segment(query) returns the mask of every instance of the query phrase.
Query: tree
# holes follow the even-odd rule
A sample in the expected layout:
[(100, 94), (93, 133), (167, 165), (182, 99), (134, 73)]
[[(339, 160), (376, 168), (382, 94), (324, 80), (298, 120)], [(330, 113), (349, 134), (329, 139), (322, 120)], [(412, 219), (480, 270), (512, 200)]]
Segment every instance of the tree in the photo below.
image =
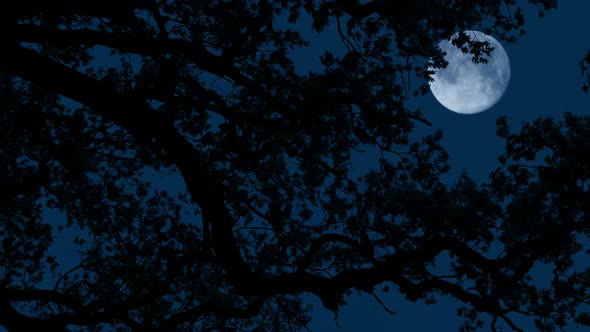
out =
[[(489, 184), (478, 185), (465, 174), (451, 187), (439, 179), (449, 169), (439, 130), (414, 142), (409, 135), (416, 123), (430, 124), (419, 112), (406, 108), (406, 100), (426, 91), (429, 58), (434, 66), (445, 66), (437, 41), (472, 27), (513, 42), (522, 32), (524, 17), (517, 1), (339, 1), (163, 1), (149, 0), (57, 1), (20, 0), (1, 12), (3, 51), (0, 55), (3, 103), (3, 134), (1, 176), (0, 325), (12, 331), (68, 328), (138, 330), (286, 330), (303, 328), (309, 321), (309, 310), (299, 297), (305, 292), (318, 296), (327, 309), (337, 312), (352, 289), (368, 294), (393, 287), (408, 300), (434, 299), (437, 294), (451, 295), (465, 304), (458, 313), (465, 318), (465, 332), (482, 324), (481, 317), (491, 317), (492, 331), (500, 320), (517, 330), (512, 317), (527, 314), (547, 328), (574, 323), (589, 326), (590, 317), (580, 306), (588, 301), (589, 270), (572, 271), (573, 256), (581, 250), (580, 241), (587, 236), (588, 158), (583, 152), (590, 138), (588, 119), (567, 115), (564, 121), (543, 118), (525, 127), (520, 134), (510, 133), (504, 119), (498, 119), (498, 135), (506, 139), (507, 151)], [(299, 73), (289, 53), (308, 44), (294, 23), (309, 14), (315, 33), (335, 25), (347, 50), (342, 56), (328, 50), (321, 57), (322, 71)], [(61, 228), (82, 230), (76, 240), (79, 259), (73, 268), (65, 267), (48, 251)], [(351, 175), (351, 154), (368, 146), (381, 152), (374, 168), (356, 180)], [(145, 171), (169, 172), (181, 177), (186, 189), (176, 196), (149, 183)], [(537, 261), (554, 264), (554, 277), (550, 290), (531, 283), (531, 269)], [(478, 62), (489, 50), (488, 45), (459, 38), (455, 41)], [(451, 275), (437, 275), (436, 258), (449, 253)], [(64, 226), (43, 218), (43, 209), (59, 210), (67, 217)], [(112, 50), (110, 62), (95, 60), (98, 45)], [(556, 6), (555, 0), (529, 0), (543, 12)], [(548, 150), (544, 163), (531, 166), (525, 163)], [(491, 245), (502, 247), (500, 256), (492, 256)]]

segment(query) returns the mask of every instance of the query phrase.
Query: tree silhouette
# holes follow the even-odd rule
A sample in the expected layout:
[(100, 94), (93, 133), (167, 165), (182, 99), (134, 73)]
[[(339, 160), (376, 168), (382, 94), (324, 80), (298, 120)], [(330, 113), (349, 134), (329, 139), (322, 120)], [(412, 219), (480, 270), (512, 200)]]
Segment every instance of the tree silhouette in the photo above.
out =
[[(439, 130), (416, 141), (409, 138), (416, 123), (430, 124), (419, 112), (406, 108), (406, 100), (426, 91), (429, 58), (434, 66), (445, 66), (436, 42), (464, 29), (477, 29), (512, 42), (521, 34), (524, 17), (517, 1), (330, 1), (164, 1), (148, 0), (56, 1), (22, 0), (5, 7), (0, 14), (2, 52), (0, 56), (2, 106), (1, 175), (0, 325), (11, 331), (84, 329), (89, 330), (295, 330), (305, 327), (311, 316), (300, 295), (308, 292), (319, 298), (327, 309), (336, 312), (352, 289), (371, 294), (393, 288), (408, 300), (433, 299), (440, 294), (453, 296), (465, 305), (458, 312), (465, 320), (463, 331), (473, 331), (489, 316), (492, 331), (500, 320), (519, 331), (513, 319), (521, 314), (547, 329), (572, 323), (590, 326), (590, 317), (580, 306), (588, 303), (589, 269), (574, 269), (573, 261), (587, 235), (589, 119), (566, 114), (565, 120), (540, 119), (511, 134), (504, 119), (498, 119), (498, 135), (506, 140), (506, 151), (489, 184), (478, 185), (464, 174), (450, 187), (439, 178), (449, 169)], [(300, 73), (289, 52), (309, 44), (301, 32), (309, 28), (298, 20), (309, 15), (315, 34), (335, 26), (346, 52), (325, 51), (321, 57), (322, 70)], [(74, 267), (49, 252), (62, 229), (77, 231)], [(352, 174), (351, 156), (368, 147), (380, 151), (374, 167), (356, 179)], [(171, 173), (181, 178), (184, 186), (178, 196), (151, 184), (146, 172)], [(553, 278), (550, 289), (536, 286), (530, 270), (537, 262), (552, 264)], [(458, 38), (459, 45), (477, 60), (490, 51), (488, 45)], [(556, 6), (553, 0), (528, 0), (543, 12)], [(64, 214), (65, 224), (45, 218), (47, 208)], [(447, 254), (446, 275), (440, 274), (437, 258)], [(95, 59), (106, 48), (112, 51), (108, 61)], [(529, 163), (540, 153), (546, 158), (540, 163)]]

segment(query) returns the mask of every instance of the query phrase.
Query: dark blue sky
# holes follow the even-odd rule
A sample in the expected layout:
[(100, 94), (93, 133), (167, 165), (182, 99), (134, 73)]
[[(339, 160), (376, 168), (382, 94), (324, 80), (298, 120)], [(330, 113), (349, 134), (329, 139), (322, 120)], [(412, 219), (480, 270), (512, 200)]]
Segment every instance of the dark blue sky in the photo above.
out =
[[(425, 117), (433, 123), (433, 127), (424, 131), (439, 128), (443, 130), (443, 143), (450, 155), (451, 171), (447, 180), (452, 183), (464, 168), (478, 182), (486, 181), (490, 171), (499, 166), (497, 158), (504, 148), (503, 142), (495, 134), (497, 117), (507, 114), (512, 130), (519, 129), (523, 121), (531, 121), (540, 116), (562, 117), (564, 111), (587, 115), (590, 96), (581, 91), (582, 77), (578, 63), (590, 47), (590, 1), (559, 1), (558, 9), (550, 12), (543, 18), (538, 18), (533, 8), (526, 10), (527, 34), (515, 43), (500, 41), (510, 57), (511, 67), (511, 81), (503, 98), (493, 107), (485, 112), (473, 115), (464, 115), (451, 112), (438, 103), (431, 94), (415, 99), (415, 105), (423, 110)], [(456, 316), (457, 302), (450, 298), (441, 298), (437, 304), (426, 306), (423, 302), (409, 303), (394, 292), (380, 298), (392, 309), (399, 313), (394, 316), (387, 314), (372, 297), (366, 295), (362, 297), (353, 296), (348, 299), (349, 304), (341, 310), (339, 317), (340, 329), (335, 325), (332, 314), (324, 309), (314, 311), (314, 321), (310, 326), (313, 331), (336, 331), (341, 332), (364, 331), (427, 331), (456, 332), (461, 322)], [(536, 331), (530, 322), (520, 326), (529, 331)], [(534, 270), (539, 274), (548, 272), (540, 266)], [(500, 325), (505, 332), (510, 330), (506, 325)], [(515, 322), (526, 322), (517, 318)], [(313, 301), (319, 308), (319, 302)], [(541, 280), (544, 275), (537, 275)]]
[[(432, 128), (419, 127), (418, 133), (424, 133), (439, 128), (444, 132), (443, 142), (449, 153), (452, 169), (447, 180), (451, 183), (464, 168), (478, 181), (485, 181), (489, 172), (498, 166), (497, 157), (503, 150), (503, 143), (495, 135), (495, 121), (501, 115), (507, 115), (512, 128), (518, 128), (523, 121), (530, 121), (539, 116), (550, 116), (561, 117), (565, 110), (578, 114), (587, 114), (586, 106), (590, 100), (590, 96), (581, 92), (581, 77), (578, 63), (590, 45), (590, 37), (587, 33), (590, 29), (590, 0), (561, 0), (557, 10), (551, 12), (543, 19), (538, 19), (532, 9), (528, 11), (527, 35), (513, 44), (502, 43), (510, 58), (512, 75), (507, 91), (498, 104), (483, 113), (472, 115), (460, 115), (447, 110), (435, 100), (431, 94), (415, 99), (413, 103), (424, 111), (424, 116), (434, 124)], [(371, 296), (365, 295), (361, 297), (353, 296), (346, 300), (350, 303), (341, 309), (339, 317), (340, 328), (335, 325), (333, 314), (322, 308), (318, 300), (313, 297), (306, 297), (316, 308), (313, 313), (312, 331), (337, 331), (341, 332), (362, 331), (457, 331), (460, 321), (456, 316), (457, 302), (448, 298), (440, 298), (437, 304), (426, 306), (420, 302), (411, 304), (394, 292), (380, 297), (391, 309), (399, 313), (395, 316), (388, 315)], [(66, 269), (77, 262), (70, 254), (73, 248), (69, 243), (70, 238), (65, 233), (52, 250), (61, 257)], [(307, 50), (294, 52), (294, 59), (303, 71), (318, 69), (318, 60)], [(178, 177), (160, 177), (153, 182), (174, 191), (183, 189)], [(339, 48), (337, 38), (329, 32), (318, 37), (317, 44), (332, 50)], [(302, 22), (303, 29), (309, 31), (309, 22)], [(51, 213), (46, 216), (53, 219), (56, 215)], [(530, 330), (535, 330), (529, 325), (524, 325)]]

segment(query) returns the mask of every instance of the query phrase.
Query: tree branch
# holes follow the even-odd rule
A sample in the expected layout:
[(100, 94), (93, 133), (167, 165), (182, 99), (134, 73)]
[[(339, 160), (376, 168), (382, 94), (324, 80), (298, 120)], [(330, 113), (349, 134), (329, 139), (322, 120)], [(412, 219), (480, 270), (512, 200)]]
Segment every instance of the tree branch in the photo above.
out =
[(16, 26), (13, 33), (17, 41), (24, 42), (47, 42), (59, 45), (99, 45), (134, 54), (146, 55), (156, 57), (162, 54), (168, 54), (183, 55), (192, 60), (198, 67), (215, 75), (232, 81), (244, 87), (264, 100), (276, 109), (285, 110), (290, 108), (278, 101), (257, 84), (242, 74), (228, 58), (212, 54), (202, 45), (182, 39), (172, 38), (148, 38), (144, 36), (113, 34), (96, 30), (88, 29), (69, 30), (55, 29), (33, 25), (26, 25), (22, 24)]
[(112, 86), (105, 82), (97, 81), (70, 68), (45, 57), (34, 51), (21, 46), (8, 44), (0, 56), (0, 64), (9, 72), (30, 81), (50, 86), (58, 93), (75, 100), (95, 110), (105, 117), (127, 129), (139, 143), (150, 145), (155, 142), (165, 149), (182, 174), (193, 201), (202, 208), (203, 216), (211, 221), (216, 256), (220, 265), (227, 271), (229, 279), (245, 288), (254, 276), (243, 260), (232, 233), (234, 221), (225, 205), (224, 198), (224, 188), (211, 172), (206, 161), (191, 144), (175, 128), (166, 115), (155, 112), (147, 106), (143, 99), (135, 95), (127, 95), (114, 90)]

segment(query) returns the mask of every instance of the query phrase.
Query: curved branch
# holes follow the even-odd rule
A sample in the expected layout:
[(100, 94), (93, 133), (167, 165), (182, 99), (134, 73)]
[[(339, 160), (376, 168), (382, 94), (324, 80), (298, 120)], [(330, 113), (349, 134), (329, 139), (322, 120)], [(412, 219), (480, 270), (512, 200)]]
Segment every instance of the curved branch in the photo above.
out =
[(391, 315), (393, 315), (397, 314), (397, 312), (390, 309), (387, 306), (378, 296), (375, 292), (372, 292), (371, 294), (384, 310)]
[(70, 274), (77, 270), (78, 269), (82, 268), (82, 267), (85, 262), (85, 260), (84, 260), (80, 262), (80, 263), (69, 270), (67, 271), (59, 277), (55, 284), (53, 288), (53, 291), (57, 291), (58, 288), (60, 283)]

